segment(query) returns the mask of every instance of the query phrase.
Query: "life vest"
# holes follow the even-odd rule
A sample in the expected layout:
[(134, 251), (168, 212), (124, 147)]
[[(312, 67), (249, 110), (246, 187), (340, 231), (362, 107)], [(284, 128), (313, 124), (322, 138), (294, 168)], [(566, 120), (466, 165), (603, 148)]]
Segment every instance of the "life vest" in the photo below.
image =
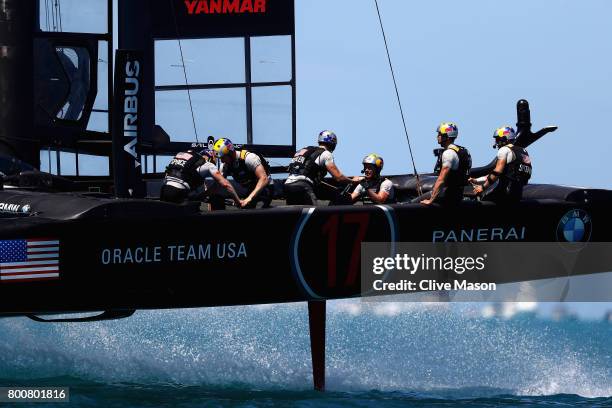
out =
[(508, 146), (512, 151), (516, 159), (507, 164), (502, 175), (502, 177), (510, 181), (526, 185), (531, 177), (532, 171), (532, 166), (530, 158), (527, 151), (521, 147), (510, 144)]
[(521, 201), (523, 187), (527, 184), (531, 176), (532, 170), (532, 166), (531, 161), (527, 152), (524, 148), (510, 144), (505, 145), (510, 148), (516, 158), (511, 163), (507, 163), (499, 179), (497, 186), (488, 194), (492, 197), (497, 197), (495, 201), (501, 201), (512, 202)]
[(241, 150), (238, 156), (232, 165), (228, 166), (227, 175), (231, 175), (236, 182), (246, 187), (250, 187), (257, 184), (257, 178), (255, 172), (249, 169), (246, 164), (246, 158), (248, 154), (254, 154), (259, 157), (261, 163), (267, 175), (270, 176), (270, 167), (268, 162), (261, 154), (247, 151), (248, 150)]
[(454, 205), (462, 201), (463, 197), (464, 186), (467, 185), (472, 164), (471, 156), (466, 148), (452, 144), (445, 149), (441, 149), (433, 172), (437, 175), (440, 174), (442, 167), (442, 158), (445, 151), (451, 149), (458, 155), (459, 161), (458, 167), (454, 170), (450, 170), (445, 181), (445, 186), (442, 192), (436, 200), (436, 202)]
[[(460, 188), (463, 192), (463, 186), (467, 185), (472, 164), (472, 159), (467, 149), (461, 146), (450, 144), (447, 149), (456, 152), (459, 158), (459, 164), (456, 170), (450, 170), (445, 182), (446, 188)], [(440, 171), (441, 167), (442, 154), (439, 158), (440, 164)]]
[[(365, 190), (362, 196), (363, 199), (368, 198), (370, 197), (367, 194), (367, 190), (374, 189), (376, 194), (378, 194), (379, 193), (383, 182), (387, 180), (386, 178), (378, 176), (373, 182), (369, 183), (369, 187), (368, 189), (366, 185), (364, 185)], [(393, 198), (390, 194), (389, 196), (385, 203), (394, 203), (395, 201), (395, 194), (393, 194)]]
[(288, 171), (290, 175), (299, 175), (307, 177), (316, 184), (320, 182), (324, 178), (327, 173), (327, 169), (316, 164), (316, 159), (326, 150), (321, 147), (309, 146), (298, 151), (294, 156), (292, 161), (289, 166)]
[(165, 171), (167, 176), (173, 177), (181, 180), (188, 184), (192, 189), (203, 183), (203, 179), (198, 172), (197, 169), (209, 160), (193, 150), (189, 150), (187, 151), (178, 153), (167, 166)]

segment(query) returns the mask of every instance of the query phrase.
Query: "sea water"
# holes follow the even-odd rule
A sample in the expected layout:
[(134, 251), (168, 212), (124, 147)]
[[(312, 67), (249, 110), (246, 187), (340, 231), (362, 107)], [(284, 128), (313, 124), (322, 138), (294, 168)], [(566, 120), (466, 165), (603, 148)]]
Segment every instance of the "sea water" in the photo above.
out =
[[(612, 324), (601, 321), (549, 320), (529, 315), (519, 315), (513, 319), (483, 318), (469, 308), (443, 304), (374, 304), (358, 301), (328, 302), (327, 363), (327, 393), (313, 392), (306, 304), (161, 311), (141, 311), (125, 320), (92, 323), (44, 324), (21, 318), (0, 319), (0, 386), (62, 386), (70, 388), (70, 405), (98, 407), (207, 406), (437, 406), (459, 405), (470, 406), (565, 405), (612, 406)], [(47, 404), (29, 404), (40, 408)]]

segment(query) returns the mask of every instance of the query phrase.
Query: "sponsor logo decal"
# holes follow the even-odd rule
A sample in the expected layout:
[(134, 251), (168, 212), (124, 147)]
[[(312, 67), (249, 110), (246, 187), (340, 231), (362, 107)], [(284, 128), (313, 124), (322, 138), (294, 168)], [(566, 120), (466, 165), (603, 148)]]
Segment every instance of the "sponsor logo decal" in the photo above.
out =
[(432, 242), (467, 242), (490, 241), (521, 241), (525, 240), (526, 231), (526, 227), (512, 226), (514, 227), (496, 227), (471, 229), (449, 230), (434, 230), (432, 234)]
[(136, 149), (138, 130), (138, 115), (139, 89), (140, 61), (127, 61), (125, 67), (125, 72), (126, 76), (125, 80), (124, 119), (124, 137), (129, 140), (124, 146), (124, 151), (131, 155), (134, 159), (134, 167), (138, 168), (140, 165), (137, 154)]
[(189, 15), (210, 14), (231, 14), (266, 13), (267, 0), (184, 0), (186, 10)]
[(138, 246), (132, 247), (123, 247), (103, 248), (100, 253), (101, 265), (141, 264), (158, 263), (175, 263), (197, 261), (228, 260), (238, 260), (242, 258), (248, 258), (247, 247), (245, 242), (201, 242), (197, 243), (183, 243), (172, 245)]
[(592, 228), (591, 216), (585, 211), (581, 209), (575, 209), (566, 213), (561, 219), (558, 225), (556, 233), (558, 242), (587, 242), (590, 240)]
[(0, 212), (9, 213), (26, 213), (30, 212), (31, 206), (27, 204), (22, 206), (21, 204), (9, 203), (0, 203)]

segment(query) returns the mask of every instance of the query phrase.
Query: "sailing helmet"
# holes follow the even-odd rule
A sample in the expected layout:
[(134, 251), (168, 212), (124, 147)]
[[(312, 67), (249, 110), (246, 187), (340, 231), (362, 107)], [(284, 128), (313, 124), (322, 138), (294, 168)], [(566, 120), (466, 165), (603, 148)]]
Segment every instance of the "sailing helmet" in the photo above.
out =
[(382, 157), (378, 155), (373, 153), (374, 154), (370, 154), (363, 159), (362, 163), (365, 168), (365, 165), (371, 165), (375, 166), (378, 173), (382, 171), (384, 165), (384, 161)]
[(334, 150), (337, 144), (337, 138), (336, 134), (332, 131), (328, 130), (321, 131), (318, 137), (318, 143), (321, 144), (325, 144), (329, 145), (331, 150)]
[(517, 136), (515, 130), (510, 126), (504, 126), (496, 129), (493, 135), (495, 141), (495, 145), (494, 147), (506, 144), (515, 140)]
[(443, 122), (438, 126), (436, 130), (438, 135), (442, 135), (444, 141), (446, 138), (455, 139), (458, 135), (458, 129), (457, 125), (451, 122)]
[(235, 152), (235, 148), (233, 144), (230, 139), (224, 138), (219, 138), (215, 143), (213, 149), (217, 157), (222, 158)]

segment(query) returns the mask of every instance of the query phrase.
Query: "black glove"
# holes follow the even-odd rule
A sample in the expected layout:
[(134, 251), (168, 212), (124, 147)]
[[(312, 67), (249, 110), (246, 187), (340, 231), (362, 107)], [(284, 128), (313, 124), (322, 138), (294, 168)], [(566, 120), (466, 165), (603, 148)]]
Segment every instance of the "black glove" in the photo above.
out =
[(373, 183), (371, 181), (364, 179), (360, 182), (360, 184), (366, 191), (366, 192), (373, 187)]

